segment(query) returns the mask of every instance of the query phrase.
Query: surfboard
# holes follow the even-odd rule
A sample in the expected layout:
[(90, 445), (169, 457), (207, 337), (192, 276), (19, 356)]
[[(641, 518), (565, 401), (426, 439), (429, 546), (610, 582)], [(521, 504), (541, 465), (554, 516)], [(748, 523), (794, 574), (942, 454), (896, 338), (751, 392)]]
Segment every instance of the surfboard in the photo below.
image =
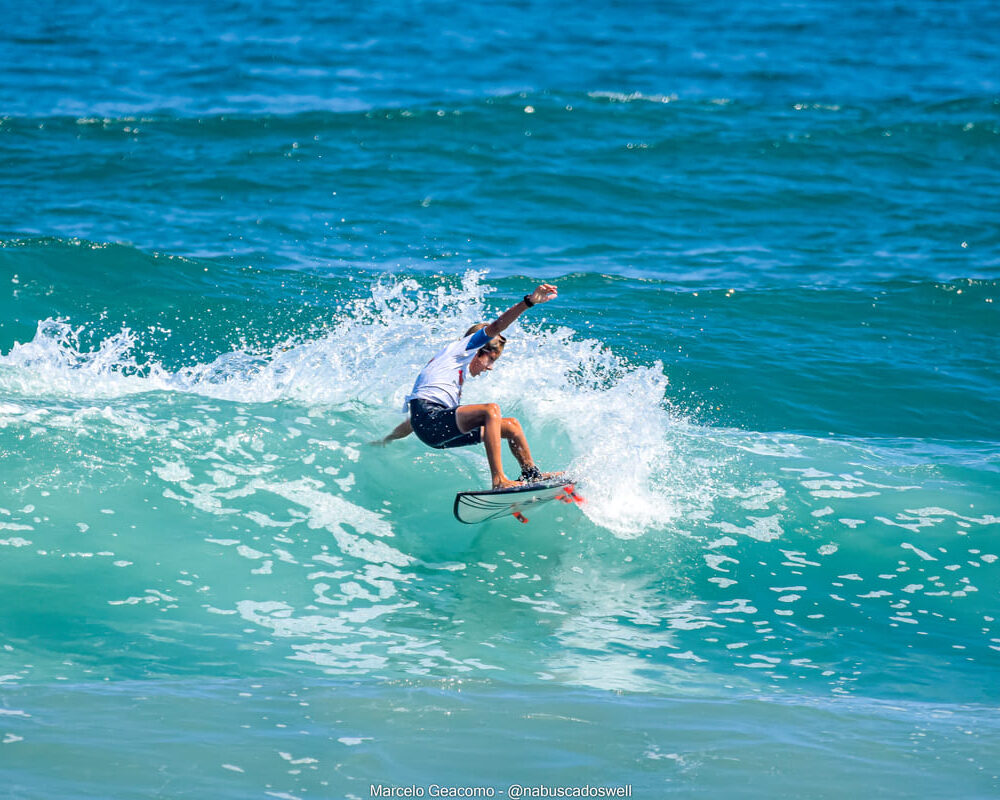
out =
[(562, 477), (502, 489), (462, 492), (455, 495), (454, 514), (458, 521), (469, 524), (476, 524), (510, 515), (522, 523), (529, 522), (526, 514), (540, 505), (555, 501), (570, 503), (583, 503), (583, 498), (576, 492), (574, 480)]

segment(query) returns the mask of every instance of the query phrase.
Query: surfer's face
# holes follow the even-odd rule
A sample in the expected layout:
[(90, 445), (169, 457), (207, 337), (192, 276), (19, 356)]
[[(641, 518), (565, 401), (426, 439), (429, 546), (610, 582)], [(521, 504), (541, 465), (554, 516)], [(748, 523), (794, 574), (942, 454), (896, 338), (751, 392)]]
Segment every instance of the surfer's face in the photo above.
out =
[(474, 377), (485, 371), (491, 370), (499, 356), (495, 351), (484, 350), (478, 353), (469, 365), (469, 374)]

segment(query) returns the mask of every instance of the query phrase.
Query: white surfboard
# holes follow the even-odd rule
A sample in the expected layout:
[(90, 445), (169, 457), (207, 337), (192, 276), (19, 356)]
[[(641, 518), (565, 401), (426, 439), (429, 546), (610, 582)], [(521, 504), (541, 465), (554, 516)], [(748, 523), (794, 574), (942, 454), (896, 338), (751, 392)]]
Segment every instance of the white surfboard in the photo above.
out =
[(547, 480), (501, 489), (463, 492), (456, 494), (454, 505), (454, 515), (460, 522), (474, 524), (506, 516), (511, 516), (523, 523), (528, 522), (527, 513), (542, 504), (554, 501), (570, 503), (581, 503), (584, 499), (575, 491), (575, 480), (563, 477), (558, 477)]

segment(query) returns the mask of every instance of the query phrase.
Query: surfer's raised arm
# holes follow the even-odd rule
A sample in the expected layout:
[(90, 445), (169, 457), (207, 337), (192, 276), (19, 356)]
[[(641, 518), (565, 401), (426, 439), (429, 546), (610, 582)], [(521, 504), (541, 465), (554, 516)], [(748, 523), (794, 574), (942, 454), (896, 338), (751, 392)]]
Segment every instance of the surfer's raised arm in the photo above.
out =
[(519, 302), (505, 311), (495, 320), (487, 325), (485, 331), (488, 337), (493, 338), (510, 326), (523, 312), (537, 304), (545, 303), (557, 297), (557, 289), (554, 285), (546, 284), (540, 284), (531, 294), (527, 295)]

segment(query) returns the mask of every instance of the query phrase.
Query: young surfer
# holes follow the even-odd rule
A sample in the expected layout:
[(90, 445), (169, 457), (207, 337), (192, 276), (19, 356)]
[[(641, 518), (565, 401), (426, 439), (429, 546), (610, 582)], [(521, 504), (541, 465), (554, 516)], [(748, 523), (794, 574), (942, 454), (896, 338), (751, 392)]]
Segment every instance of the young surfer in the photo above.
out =
[[(554, 285), (542, 284), (489, 324), (480, 323), (469, 329), (462, 339), (447, 346), (430, 361), (419, 374), (405, 403), (409, 417), (375, 445), (407, 437), (413, 431), (422, 442), (434, 448), (449, 448), (484, 443), (494, 489), (511, 487), (521, 482), (533, 482), (549, 476), (539, 472), (533, 460), (523, 431), (517, 419), (502, 416), (497, 403), (460, 405), (461, 393), (466, 374), (474, 377), (491, 370), (503, 351), (506, 340), (501, 334), (527, 309), (555, 298), (558, 291)], [(506, 439), (522, 470), (519, 481), (508, 480), (502, 468), (501, 439)]]

